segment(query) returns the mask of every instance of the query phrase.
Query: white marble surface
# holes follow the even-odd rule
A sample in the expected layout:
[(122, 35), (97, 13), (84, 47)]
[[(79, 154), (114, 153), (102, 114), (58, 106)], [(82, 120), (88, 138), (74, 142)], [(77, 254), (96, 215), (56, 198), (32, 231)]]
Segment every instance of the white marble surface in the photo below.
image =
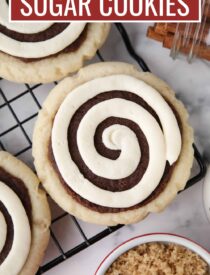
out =
[[(79, 275), (92, 275), (101, 261), (108, 252), (122, 242), (134, 236), (146, 233), (157, 232), (171, 232), (183, 235), (191, 238), (210, 250), (210, 225), (207, 220), (204, 210), (202, 196), (202, 181), (193, 187), (179, 195), (175, 201), (162, 213), (158, 214), (152, 214), (143, 221), (135, 225), (126, 226), (99, 242), (68, 260), (46, 273), (50, 275), (64, 275), (68, 274)], [(165, 80), (173, 87), (176, 92), (178, 97), (186, 104), (190, 114), (190, 121), (195, 130), (196, 142), (200, 150), (210, 162), (210, 69), (208, 64), (202, 61), (197, 61), (190, 66), (185, 60), (174, 61), (169, 58), (169, 50), (163, 48), (159, 43), (149, 39), (145, 36), (147, 24), (126, 24), (126, 27), (131, 36), (131, 39), (137, 51), (146, 61), (153, 72)], [(70, 216), (66, 217), (52, 225), (52, 229), (65, 252), (69, 249), (74, 247), (83, 241), (83, 240)], [(123, 61), (134, 62), (128, 55), (114, 26), (111, 34), (105, 46), (103, 47), (102, 52), (106, 60), (119, 60)], [(29, 145), (23, 136), (18, 126), (10, 133), (0, 138), (6, 149), (13, 154)], [(26, 94), (19, 99), (11, 103), (21, 122), (38, 111), (37, 107), (34, 103), (30, 95)], [(23, 85), (19, 85), (3, 80), (0, 83), (0, 88), (4, 90), (8, 100), (23, 92), (27, 88)], [(0, 133), (16, 124), (7, 107), (0, 108)], [(79, 223), (88, 238), (89, 238), (102, 231), (105, 227), (88, 224), (79, 221)], [(37, 88), (33, 91), (36, 97), (41, 104), (54, 84), (48, 84)], [(44, 262), (45, 264), (60, 254), (52, 239), (51, 240)], [(35, 118), (23, 124), (23, 128), (31, 138)], [(19, 157), (32, 166), (31, 151), (28, 151)], [(52, 207), (53, 217), (57, 217), (64, 212), (51, 202)], [(5, 104), (0, 94), (0, 105)], [(93, 61), (98, 61), (97, 57)]]
[[(121, 243), (130, 238), (143, 234), (157, 232), (169, 232), (182, 235), (195, 240), (206, 248), (210, 250), (210, 240), (209, 236), (210, 232), (210, 226), (204, 213), (202, 199), (202, 184), (201, 182), (178, 196), (176, 200), (163, 212), (160, 214), (152, 214), (143, 221), (137, 224), (129, 226), (126, 226), (80, 253), (46, 273), (48, 275), (64, 275), (69, 274), (80, 275), (89, 274), (93, 275), (102, 259), (114, 248)], [(71, 235), (70, 231), (68, 235)]]

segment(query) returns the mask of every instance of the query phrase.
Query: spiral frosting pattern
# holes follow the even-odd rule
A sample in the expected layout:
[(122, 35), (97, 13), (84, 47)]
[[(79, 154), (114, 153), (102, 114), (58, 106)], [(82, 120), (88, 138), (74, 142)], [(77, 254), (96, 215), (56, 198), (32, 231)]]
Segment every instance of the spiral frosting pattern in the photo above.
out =
[[(42, 58), (59, 53), (78, 39), (81, 34), (85, 29), (86, 23), (63, 23), (57, 24), (45, 22), (41, 23), (32, 23), (28, 24), (20, 23), (13, 23), (9, 22), (9, 9), (6, 0), (2, 0), (0, 4), (0, 51), (1, 51), (10, 55), (22, 58)], [(50, 36), (48, 31), (51, 29), (52, 34)], [(40, 35), (45, 38), (44, 40), (40, 39)], [(21, 41), (19, 38), (21, 35)]]
[(167, 162), (172, 166), (178, 159), (181, 149), (182, 143), (180, 129), (175, 114), (164, 98), (153, 88), (144, 82), (128, 75), (113, 75), (95, 79), (79, 86), (69, 93), (61, 105), (54, 120), (51, 139), (53, 156), (59, 171), (66, 184), (83, 199), (100, 206), (114, 208), (129, 208), (142, 202), (149, 197), (159, 184), (164, 174)]
[(31, 232), (29, 219), (23, 204), (20, 199), (17, 195), (8, 185), (1, 181), (0, 182), (0, 274), (9, 275), (14, 275), (19, 273), (24, 265), (28, 256), (30, 250), (31, 238)]

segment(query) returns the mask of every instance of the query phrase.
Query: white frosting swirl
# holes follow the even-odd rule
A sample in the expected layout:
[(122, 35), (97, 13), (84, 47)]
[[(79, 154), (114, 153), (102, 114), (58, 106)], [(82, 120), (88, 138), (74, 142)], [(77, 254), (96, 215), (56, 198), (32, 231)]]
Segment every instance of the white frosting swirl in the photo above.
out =
[(0, 252), (1, 252), (4, 246), (6, 241), (7, 231), (7, 226), (6, 221), (2, 213), (0, 211)]
[(53, 25), (53, 22), (31, 23), (32, 22), (25, 23), (17, 22), (19, 23), (10, 22), (9, 19), (9, 7), (5, 0), (2, 0), (0, 4), (0, 24), (13, 31), (26, 34), (31, 34), (41, 32), (47, 29), (52, 25)]
[[(41, 58), (49, 56), (57, 53), (61, 51), (74, 42), (80, 35), (84, 29), (87, 24), (82, 22), (80, 23), (76, 22), (72, 22), (66, 29), (54, 37), (44, 41), (36, 42), (21, 42), (7, 36), (0, 32), (0, 50), (10, 55), (22, 58)], [(13, 23), (9, 22), (8, 14), (8, 6), (6, 1), (2, 0), (0, 4), (0, 23), (9, 29), (18, 32), (28, 34), (33, 34), (41, 32), (46, 30), (53, 24), (44, 22), (42, 23)]]
[[(12, 220), (13, 224), (13, 229), (14, 233), (12, 245), (11, 249), (9, 253), (6, 258), (0, 266), (0, 274), (9, 275), (17, 275), (21, 270), (25, 263), (28, 256), (30, 250), (31, 238), (31, 231), (29, 221), (26, 212), (22, 203), (18, 197), (13, 190), (9, 188), (6, 184), (0, 181), (0, 200), (3, 204), (7, 210)], [(0, 253), (4, 246), (6, 240), (5, 235), (7, 228), (6, 223), (4, 218), (2, 218), (2, 213), (0, 213), (0, 226), (1, 230), (0, 239)]]
[[(163, 175), (165, 169), (166, 161), (172, 164), (178, 159), (181, 149), (181, 136), (178, 124), (175, 116), (171, 108), (160, 94), (153, 88), (142, 81), (130, 76), (124, 75), (113, 75), (92, 80), (74, 89), (66, 98), (60, 107), (55, 118), (52, 131), (52, 148), (56, 163), (61, 174), (66, 183), (78, 194), (83, 198), (91, 202), (101, 206), (121, 208), (125, 208), (133, 206), (145, 200), (155, 189), (158, 185)], [(120, 157), (116, 160), (108, 159), (100, 155), (96, 150), (94, 144), (94, 137), (97, 126), (107, 118), (112, 117), (124, 118), (132, 121), (139, 125), (147, 140), (149, 147), (149, 164), (140, 182), (130, 189), (125, 191), (117, 192), (112, 192), (101, 189), (93, 184), (82, 175), (79, 169), (73, 161), (69, 152), (67, 137), (69, 124), (76, 110), (83, 104), (92, 98), (105, 91), (107, 92), (114, 91), (125, 91), (130, 92), (141, 97), (151, 106), (158, 116), (162, 125), (162, 129), (154, 117), (145, 109), (136, 103), (120, 98), (113, 98), (99, 103), (93, 106), (85, 115), (81, 121), (77, 133), (77, 142), (80, 154), (83, 160), (88, 167), (95, 175), (109, 179), (119, 179), (124, 178), (132, 174), (136, 169), (141, 157), (141, 149), (139, 146), (136, 135), (127, 127), (119, 125), (114, 125), (106, 129), (103, 134), (103, 141), (104, 145), (111, 149), (121, 149)]]
[[(135, 134), (127, 127), (120, 125), (114, 125), (106, 129), (103, 134), (103, 143), (108, 145), (107, 147), (111, 149), (113, 148), (121, 150), (120, 156), (117, 160), (111, 160), (99, 155), (95, 148), (94, 143), (94, 139), (95, 131), (98, 125), (104, 120), (111, 116), (108, 114), (112, 113), (112, 116), (119, 116), (119, 108), (124, 108), (127, 103), (120, 99), (112, 99), (114, 100), (109, 100), (95, 106), (88, 112), (82, 121), (78, 129), (77, 141), (80, 153), (84, 161), (91, 171), (98, 176), (107, 178), (112, 179), (119, 179), (124, 178), (130, 175), (137, 167), (140, 160), (141, 155), (138, 140)], [(128, 110), (126, 105), (126, 110), (123, 114), (121, 110), (121, 117), (128, 118)], [(126, 167), (126, 169), (122, 169), (122, 167)], [(93, 123), (88, 123), (91, 121)]]

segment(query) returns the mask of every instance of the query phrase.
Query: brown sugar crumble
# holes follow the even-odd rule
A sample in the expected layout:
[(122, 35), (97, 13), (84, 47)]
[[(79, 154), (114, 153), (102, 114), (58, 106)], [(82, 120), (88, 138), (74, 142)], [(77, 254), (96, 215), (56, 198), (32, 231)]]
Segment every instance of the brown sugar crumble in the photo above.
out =
[(208, 265), (200, 256), (188, 249), (182, 246), (174, 244), (167, 244), (156, 242), (158, 243), (149, 243), (140, 245), (121, 255), (108, 269), (105, 274), (108, 275), (209, 275), (209, 269)]

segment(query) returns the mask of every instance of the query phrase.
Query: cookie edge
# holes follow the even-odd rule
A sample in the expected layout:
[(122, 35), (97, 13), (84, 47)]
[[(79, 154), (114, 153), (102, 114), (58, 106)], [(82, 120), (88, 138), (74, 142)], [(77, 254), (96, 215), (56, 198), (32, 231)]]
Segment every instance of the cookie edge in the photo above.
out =
[[(40, 178), (47, 191), (54, 200), (66, 211), (85, 221), (100, 224), (112, 226), (118, 224), (128, 224), (137, 222), (146, 217), (149, 213), (162, 211), (176, 196), (179, 191), (183, 190), (190, 175), (194, 157), (192, 143), (193, 145), (193, 131), (188, 122), (188, 114), (184, 106), (180, 101), (176, 99), (173, 90), (162, 80), (150, 73), (141, 72), (135, 67), (126, 63), (116, 62), (106, 62), (90, 65), (81, 69), (77, 75), (65, 79), (56, 87), (53, 90), (45, 101), (36, 123), (33, 138), (33, 154), (35, 161), (34, 163)], [(179, 160), (176, 165), (172, 176), (165, 189), (156, 199), (144, 206), (137, 209), (118, 213), (99, 213), (89, 209), (78, 203), (65, 191), (49, 161), (47, 155), (48, 146), (52, 127), (53, 119), (60, 105), (64, 99), (71, 90), (85, 82), (98, 77), (106, 76), (113, 74), (127, 74), (144, 81), (159, 91), (176, 109), (179, 114), (183, 128), (183, 145)], [(53, 189), (50, 183), (53, 182)]]
[(27, 83), (31, 84), (40, 83), (47, 83), (60, 80), (69, 74), (73, 73), (80, 69), (83, 65), (86, 60), (89, 60), (95, 56), (97, 50), (102, 47), (106, 40), (110, 31), (111, 25), (110, 23), (90, 23), (88, 30), (87, 37), (78, 50), (74, 52), (66, 53), (62, 53), (57, 56), (48, 58), (41, 60), (27, 63), (19, 59), (12, 56), (7, 55), (6, 53), (0, 52), (0, 76), (5, 79), (19, 83)]
[(45, 251), (49, 243), (50, 233), (49, 229), (51, 221), (51, 216), (49, 206), (46, 195), (45, 191), (40, 189), (40, 183), (38, 179), (31, 169), (27, 166), (21, 161), (10, 154), (4, 151), (0, 151), (0, 167), (1, 167), (10, 174), (22, 180), (27, 188), (30, 196), (32, 207), (32, 239), (31, 248), (27, 260), (20, 273), (22, 275), (36, 274), (37, 271), (43, 259)]

